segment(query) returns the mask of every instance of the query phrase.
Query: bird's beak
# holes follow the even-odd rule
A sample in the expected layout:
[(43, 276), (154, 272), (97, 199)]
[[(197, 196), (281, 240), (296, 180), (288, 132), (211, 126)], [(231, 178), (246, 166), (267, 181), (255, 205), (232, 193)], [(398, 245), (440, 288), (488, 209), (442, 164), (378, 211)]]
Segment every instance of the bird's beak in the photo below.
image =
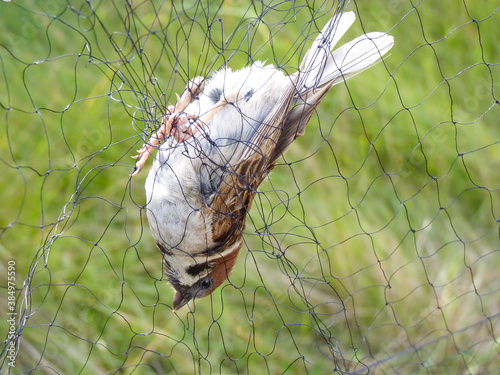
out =
[(173, 302), (173, 312), (177, 311), (180, 308), (187, 304), (192, 298), (191, 293), (188, 292), (190, 291), (184, 291), (176, 289), (175, 290)]

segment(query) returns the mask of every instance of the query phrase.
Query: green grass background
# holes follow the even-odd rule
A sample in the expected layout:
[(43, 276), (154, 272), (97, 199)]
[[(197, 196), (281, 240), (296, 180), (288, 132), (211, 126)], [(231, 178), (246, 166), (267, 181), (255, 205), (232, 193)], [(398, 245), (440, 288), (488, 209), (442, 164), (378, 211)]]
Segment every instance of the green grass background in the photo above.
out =
[[(165, 108), (194, 75), (208, 76), (226, 62), (235, 69), (257, 60), (266, 60), (292, 74), (317, 32), (333, 14), (331, 3), (257, 2), (250, 5), (239, 2), (133, 2), (133, 13), (120, 2), (95, 2), (93, 11), (86, 1), (0, 3), (0, 158), (1, 164), (0, 270), (5, 271), (8, 260), (15, 260), (17, 277), (20, 345), (14, 369), (3, 363), (1, 373), (73, 374), (118, 373), (320, 374), (337, 371), (366, 373), (368, 365), (373, 373), (494, 373), (500, 366), (498, 338), (500, 328), (499, 233), (500, 146), (499, 105), (500, 54), (497, 46), (500, 24), (497, 2), (403, 1), (378, 2), (359, 0), (348, 7), (357, 12), (357, 21), (343, 42), (369, 31), (387, 31), (395, 37), (395, 46), (384, 62), (332, 89), (315, 113), (305, 135), (296, 141), (283, 162), (262, 186), (248, 219), (246, 245), (228, 282), (211, 296), (172, 314), (172, 290), (162, 278), (161, 260), (145, 220), (143, 185), (148, 169), (131, 180), (132, 156)], [(0, 314), (7, 318), (7, 290), (0, 289)], [(8, 326), (2, 317), (0, 337), (6, 337)]]

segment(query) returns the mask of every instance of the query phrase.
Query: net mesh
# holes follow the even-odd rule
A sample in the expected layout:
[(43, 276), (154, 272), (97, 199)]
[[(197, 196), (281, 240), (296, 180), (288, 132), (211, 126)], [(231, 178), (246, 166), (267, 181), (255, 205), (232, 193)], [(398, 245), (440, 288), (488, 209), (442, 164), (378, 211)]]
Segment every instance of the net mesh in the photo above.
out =
[[(1, 172), (0, 265), (2, 272), (0, 299), (2, 349), (0, 358), (1, 374), (138, 373), (142, 374), (237, 373), (338, 373), (491, 374), (499, 372), (500, 282), (496, 271), (500, 266), (499, 240), (500, 158), (499, 102), (500, 54), (496, 44), (500, 29), (500, 9), (496, 1), (353, 1), (348, 4), (329, 1), (180, 1), (22, 1), (0, 2), (0, 52)], [(305, 135), (297, 140), (260, 188), (246, 222), (245, 245), (228, 281), (210, 296), (172, 313), (172, 290), (162, 273), (162, 261), (145, 218), (144, 183), (147, 171), (131, 179), (134, 162), (130, 157), (160, 124), (167, 107), (195, 75), (207, 77), (226, 64), (236, 70), (261, 59), (290, 74), (294, 73), (313, 39), (334, 13), (345, 7), (358, 17), (343, 42), (369, 31), (386, 31), (395, 37), (395, 45), (383, 62), (331, 90), (314, 113)]]

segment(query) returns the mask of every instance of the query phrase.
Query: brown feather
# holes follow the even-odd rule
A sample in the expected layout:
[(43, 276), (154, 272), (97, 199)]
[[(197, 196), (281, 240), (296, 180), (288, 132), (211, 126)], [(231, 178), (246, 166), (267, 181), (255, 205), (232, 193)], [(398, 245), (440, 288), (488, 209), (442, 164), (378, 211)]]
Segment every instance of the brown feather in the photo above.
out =
[(215, 243), (223, 241), (227, 247), (232, 245), (240, 238), (245, 227), (245, 223), (246, 215), (250, 209), (254, 197), (257, 189), (267, 174), (266, 164), (266, 158), (262, 157), (251, 157), (250, 159), (244, 160), (237, 165), (235, 170), (227, 173), (210, 207), (212, 215), (212, 236)]
[(214, 261), (213, 260), (214, 265), (210, 275), (212, 279), (213, 284), (210, 293), (227, 280), (228, 276), (235, 264), (241, 248), (243, 244), (242, 237), (240, 236), (241, 241), (239, 245), (235, 250), (223, 257), (222, 256)]
[(270, 161), (273, 165), (286, 152), (291, 144), (297, 137), (301, 136), (305, 133), (305, 129), (311, 118), (316, 108), (335, 82), (333, 80), (318, 88), (309, 90), (305, 95), (301, 95), (301, 102), (292, 108), (287, 114), (280, 137), (274, 150), (270, 157)]

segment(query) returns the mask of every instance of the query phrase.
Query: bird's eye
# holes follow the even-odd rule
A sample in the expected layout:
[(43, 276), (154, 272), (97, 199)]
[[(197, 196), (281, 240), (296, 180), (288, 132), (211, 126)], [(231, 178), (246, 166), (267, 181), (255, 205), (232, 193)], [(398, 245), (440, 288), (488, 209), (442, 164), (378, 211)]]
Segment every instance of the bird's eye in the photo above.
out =
[(205, 290), (210, 288), (212, 286), (212, 282), (209, 278), (205, 278), (201, 280), (200, 279), (199, 285), (200, 289), (201, 289)]

